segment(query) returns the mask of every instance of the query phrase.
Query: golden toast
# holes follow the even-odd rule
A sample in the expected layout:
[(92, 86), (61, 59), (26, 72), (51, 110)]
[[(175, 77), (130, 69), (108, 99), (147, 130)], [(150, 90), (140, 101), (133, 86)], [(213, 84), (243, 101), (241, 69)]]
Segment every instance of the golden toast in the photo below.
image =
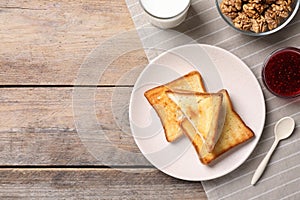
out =
[(226, 109), (225, 100), (223, 101), (223, 93), (204, 93), (185, 91), (167, 91), (168, 97), (174, 101), (181, 109), (184, 114), (187, 118), (192, 124), (200, 136), (205, 136), (204, 144), (202, 148), (206, 148), (206, 151), (211, 152), (213, 151), (214, 147), (218, 140), (222, 131), (223, 125), (224, 125)]
[(210, 163), (210, 162), (214, 160), (222, 154), (232, 148), (248, 140), (254, 136), (253, 131), (245, 124), (241, 118), (235, 111), (233, 107), (231, 102), (230, 97), (227, 91), (223, 89), (219, 92), (223, 94), (226, 105), (226, 115), (224, 124), (222, 132), (219, 139), (214, 147), (213, 152), (208, 152), (203, 146), (204, 142), (208, 135), (199, 135), (194, 127), (188, 119), (184, 119), (181, 124), (181, 126), (185, 133), (188, 137), (192, 143), (196, 150), (198, 155), (201, 162), (206, 165)]
[(159, 86), (149, 90), (144, 93), (145, 96), (149, 102), (153, 107), (157, 113), (160, 119), (163, 126), (166, 138), (168, 142), (173, 142), (178, 138), (183, 135), (183, 132), (180, 125), (182, 120), (184, 116), (179, 106), (175, 103), (167, 96), (166, 92), (176, 90), (184, 90), (202, 92), (206, 92), (202, 79), (201, 75), (197, 71), (193, 71), (177, 79), (164, 85)]

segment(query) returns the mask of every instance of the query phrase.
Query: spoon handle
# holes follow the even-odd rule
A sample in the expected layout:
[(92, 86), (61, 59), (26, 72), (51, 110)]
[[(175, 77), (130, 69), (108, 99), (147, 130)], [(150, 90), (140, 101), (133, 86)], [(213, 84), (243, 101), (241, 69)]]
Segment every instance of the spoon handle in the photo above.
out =
[(265, 169), (267, 165), (270, 158), (279, 142), (278, 138), (277, 140), (276, 138), (273, 144), (267, 154), (261, 162), (255, 172), (251, 181), (251, 184), (254, 185), (261, 176)]

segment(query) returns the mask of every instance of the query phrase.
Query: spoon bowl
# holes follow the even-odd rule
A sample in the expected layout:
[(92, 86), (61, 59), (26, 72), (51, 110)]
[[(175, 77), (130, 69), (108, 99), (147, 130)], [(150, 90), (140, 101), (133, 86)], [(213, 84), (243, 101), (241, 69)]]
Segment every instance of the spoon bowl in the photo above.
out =
[(274, 129), (275, 136), (275, 140), (273, 144), (265, 157), (261, 162), (260, 164), (256, 170), (251, 181), (251, 184), (254, 185), (258, 180), (261, 176), (265, 169), (271, 156), (278, 144), (280, 140), (286, 139), (287, 138), (292, 134), (295, 127), (295, 121), (290, 117), (284, 117), (277, 122)]
[(294, 129), (295, 125), (295, 121), (290, 117), (285, 117), (281, 119), (276, 123), (274, 130), (275, 135), (275, 139), (276, 137), (278, 140), (282, 140), (288, 138), (292, 133)]

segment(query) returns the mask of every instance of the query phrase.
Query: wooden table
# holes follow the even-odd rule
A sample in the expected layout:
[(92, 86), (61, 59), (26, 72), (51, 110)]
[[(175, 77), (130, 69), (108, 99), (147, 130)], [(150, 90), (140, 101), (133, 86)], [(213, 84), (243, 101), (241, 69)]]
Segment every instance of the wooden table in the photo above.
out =
[[(119, 77), (137, 66), (144, 66), (148, 63), (143, 50), (138, 50), (122, 55), (110, 65), (97, 85), (77, 85), (77, 77), (80, 67), (89, 53), (103, 42), (115, 35), (135, 28), (124, 1), (114, 0), (89, 0), (85, 1), (73, 0), (59, 0), (44, 1), (40, 0), (24, 1), (13, 1), (5, 0), (0, 2), (0, 33), (1, 41), (0, 64), (1, 68), (0, 75), (1, 88), (0, 103), (0, 160), (1, 164), (0, 175), (0, 198), (51, 199), (194, 199), (207, 199), (200, 182), (190, 182), (178, 180), (168, 176), (152, 167), (143, 157), (136, 160), (145, 160), (141, 163), (128, 161), (120, 163), (116, 161), (108, 166), (104, 164), (92, 155), (80, 138), (75, 125), (72, 95), (75, 87), (92, 88), (96, 90), (95, 100), (96, 114), (101, 120), (101, 128), (111, 135), (113, 141), (120, 148), (134, 152), (140, 152), (129, 134), (124, 135), (114, 120), (110, 109), (106, 109), (111, 105), (113, 92), (116, 88), (123, 92), (119, 95), (121, 107), (125, 109), (124, 122), (125, 128), (129, 128), (127, 113), (130, 93), (138, 74), (122, 83), (117, 83)], [(102, 156), (108, 157), (115, 152), (104, 151)], [(135, 42), (141, 46), (137, 34)]]

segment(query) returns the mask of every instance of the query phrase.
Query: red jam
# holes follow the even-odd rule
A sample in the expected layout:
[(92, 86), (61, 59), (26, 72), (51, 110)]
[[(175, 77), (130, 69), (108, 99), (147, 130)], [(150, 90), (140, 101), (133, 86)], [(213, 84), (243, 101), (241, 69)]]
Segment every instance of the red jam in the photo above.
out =
[(265, 65), (262, 72), (264, 82), (268, 89), (273, 93), (278, 96), (287, 97), (294, 97), (300, 95), (300, 49), (289, 47), (290, 48), (281, 49), (276, 51), (266, 60)]

